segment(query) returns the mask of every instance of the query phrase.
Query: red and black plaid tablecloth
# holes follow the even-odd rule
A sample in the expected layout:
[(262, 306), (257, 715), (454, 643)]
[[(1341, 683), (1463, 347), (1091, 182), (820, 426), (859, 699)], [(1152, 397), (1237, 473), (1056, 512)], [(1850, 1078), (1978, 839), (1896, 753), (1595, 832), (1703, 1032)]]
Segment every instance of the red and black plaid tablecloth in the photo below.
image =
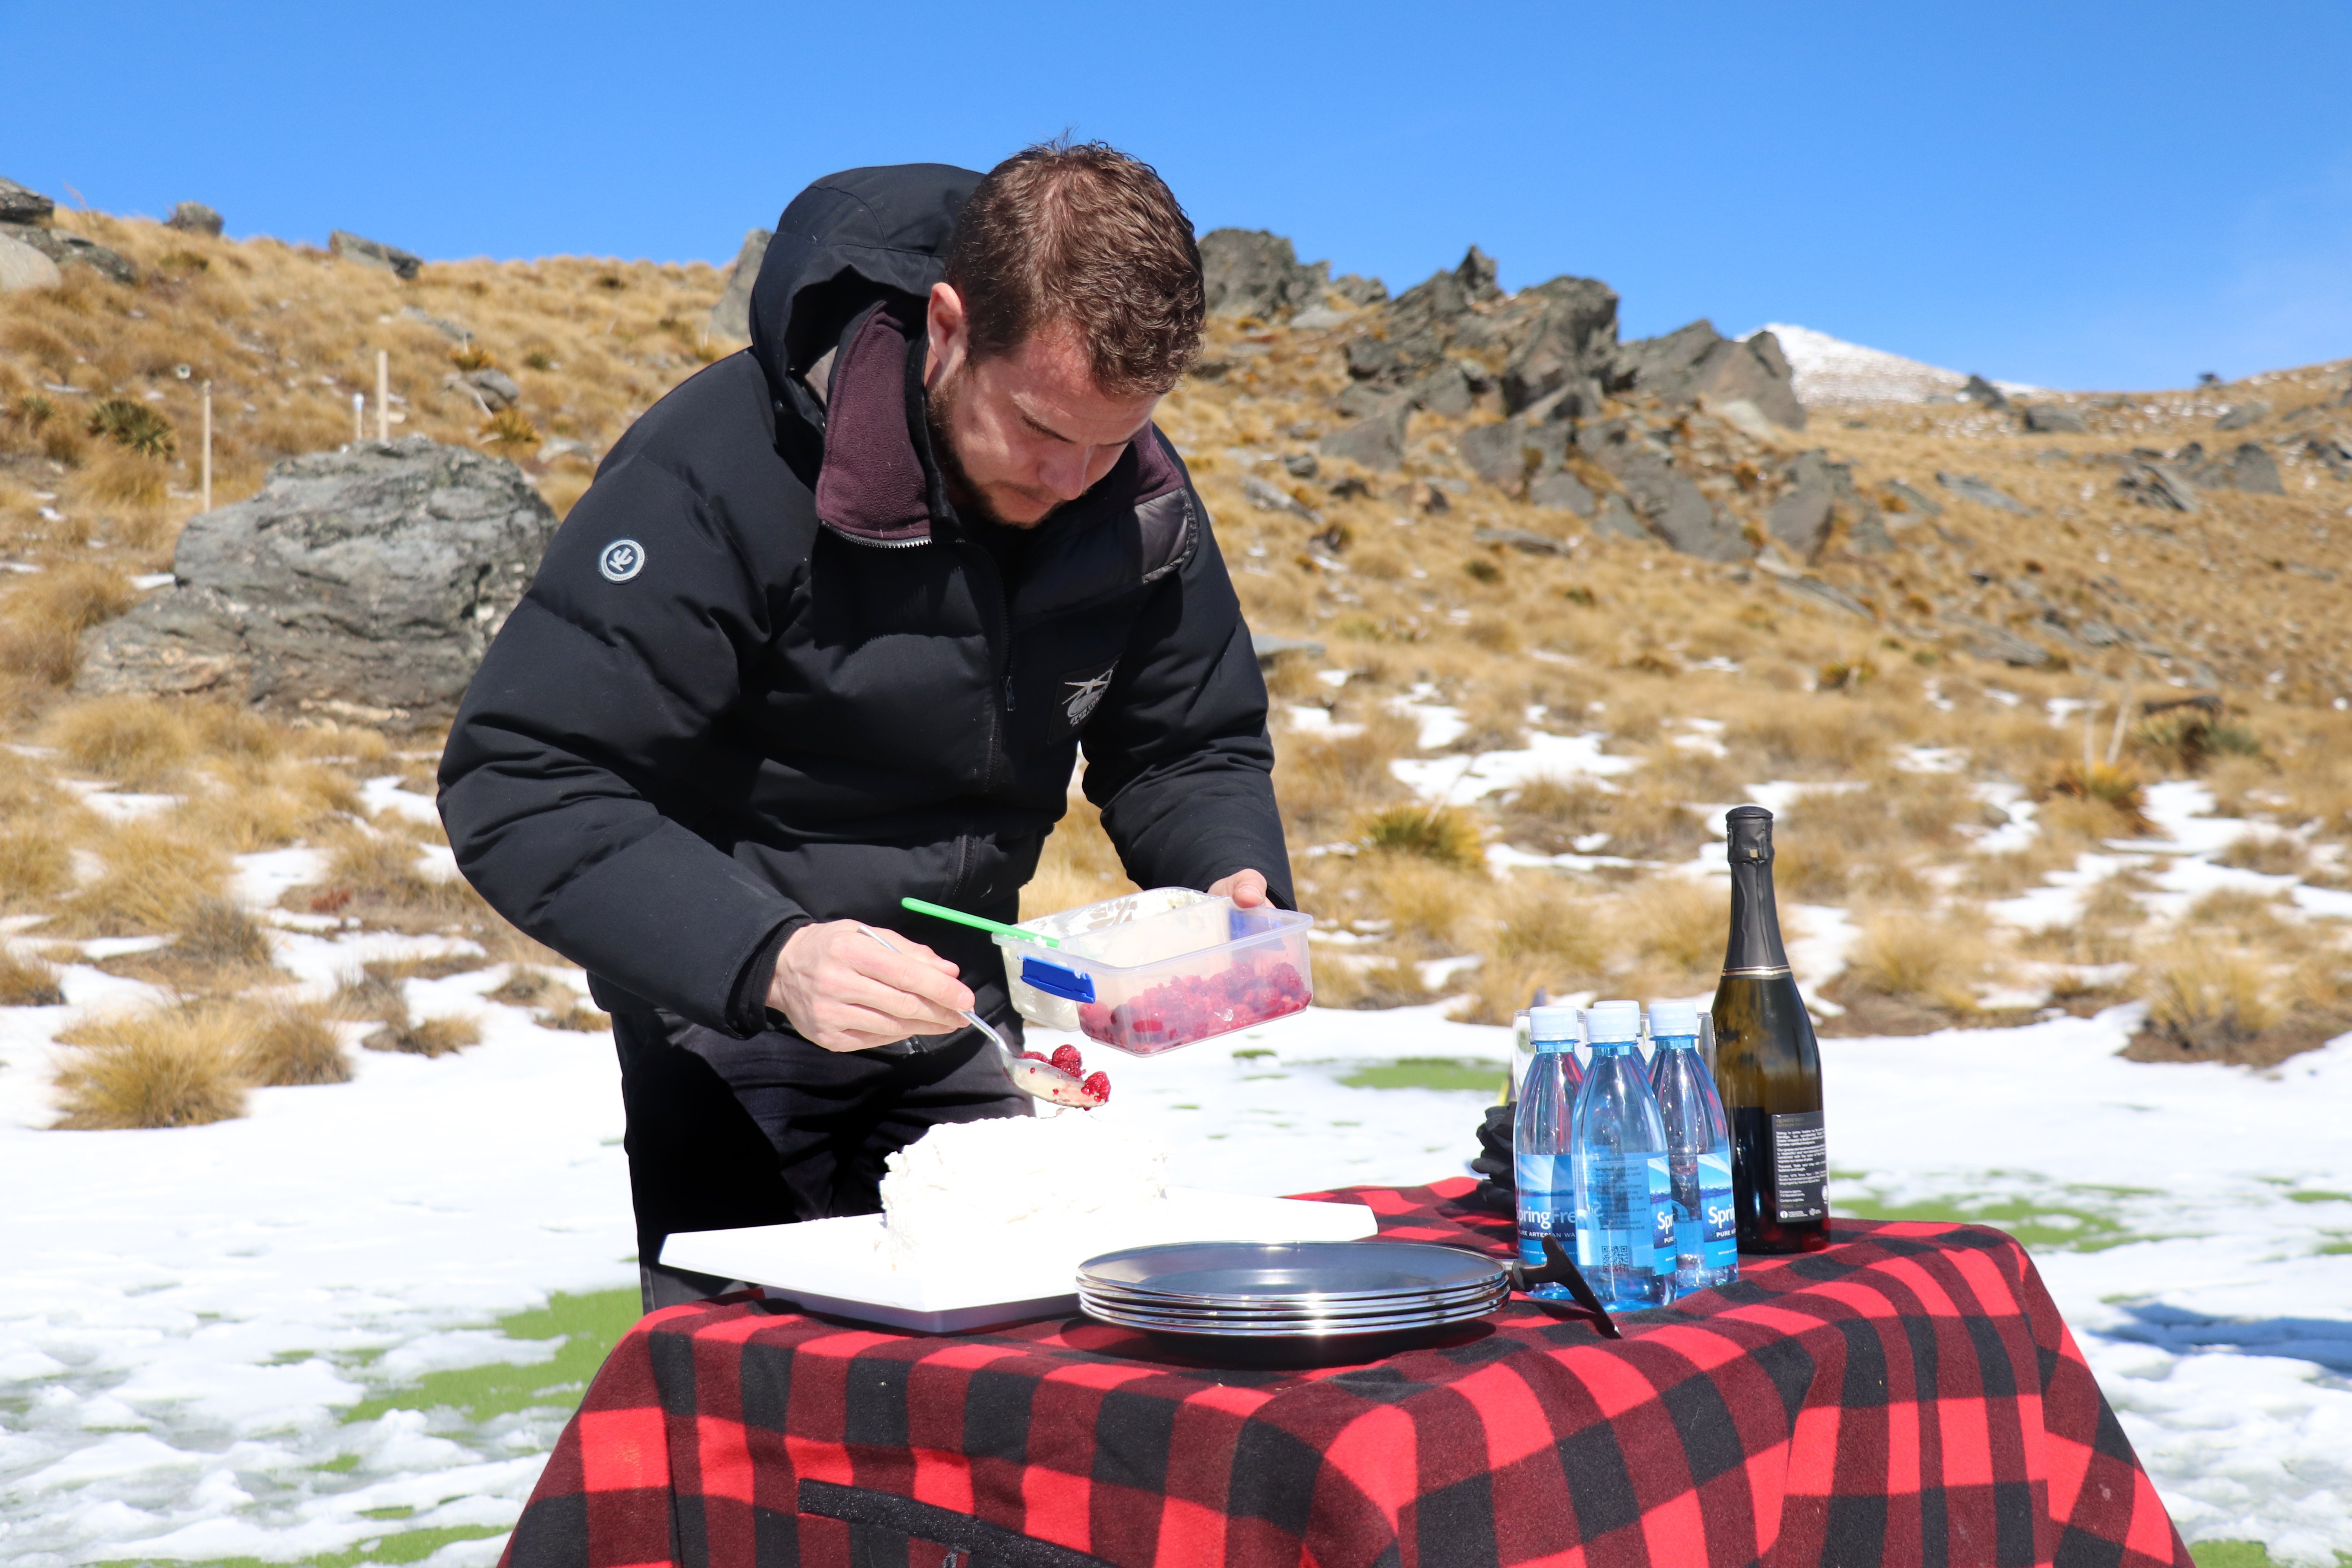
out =
[[(1295, 1372), (1204, 1369), (1143, 1336), (1075, 1318), (955, 1338), (907, 1336), (812, 1318), (754, 1300), (649, 1315), (615, 1348), (563, 1436), (508, 1547), (511, 1568), (773, 1568), (807, 1563), (946, 1568), (1317, 1564), (1317, 1568), (1801, 1564), (2190, 1568), (2187, 1552), (2024, 1250), (2002, 1232), (1979, 1226), (1837, 1222), (1829, 1251), (1790, 1259), (1745, 1259), (1738, 1285), (1622, 1320), (1622, 1342), (1522, 1299), (1452, 1341), (1358, 1365)], [(1508, 1223), (1464, 1205), (1467, 1180), (1327, 1194), (1370, 1204), (1386, 1237), (1506, 1249)]]

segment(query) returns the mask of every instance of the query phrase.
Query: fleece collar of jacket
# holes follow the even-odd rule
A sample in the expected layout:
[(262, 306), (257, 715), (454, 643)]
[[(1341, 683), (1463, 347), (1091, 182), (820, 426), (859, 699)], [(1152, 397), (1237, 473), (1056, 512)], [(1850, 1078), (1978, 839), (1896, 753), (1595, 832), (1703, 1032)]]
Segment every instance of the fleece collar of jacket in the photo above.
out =
[[(931, 542), (940, 523), (952, 528), (954, 515), (930, 455), (919, 343), (886, 303), (872, 308), (846, 332), (827, 382), (824, 455), (814, 498), (819, 521), (834, 532), (871, 546), (910, 546)], [(1056, 526), (1144, 509), (1183, 489), (1182, 472), (1154, 427), (1147, 427), (1105, 477), (1083, 497), (1059, 510), (1051, 520)]]

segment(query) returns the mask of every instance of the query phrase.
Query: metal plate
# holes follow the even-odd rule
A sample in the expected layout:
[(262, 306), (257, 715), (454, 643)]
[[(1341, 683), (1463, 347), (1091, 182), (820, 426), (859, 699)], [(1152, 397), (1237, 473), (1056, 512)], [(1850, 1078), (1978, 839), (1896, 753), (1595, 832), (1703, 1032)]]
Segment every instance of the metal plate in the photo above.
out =
[(1262, 1320), (1237, 1321), (1223, 1317), (1137, 1311), (1081, 1295), (1080, 1309), (1089, 1316), (1118, 1326), (1203, 1337), (1266, 1340), (1303, 1338), (1323, 1340), (1440, 1328), (1476, 1320), (1497, 1307), (1507, 1291), (1497, 1291), (1488, 1300), (1467, 1302), (1442, 1310), (1339, 1319), (1309, 1318), (1287, 1321)]
[(1409, 1292), (1379, 1299), (1334, 1302), (1310, 1296), (1263, 1298), (1255, 1302), (1242, 1303), (1112, 1289), (1088, 1280), (1082, 1289), (1091, 1299), (1143, 1311), (1192, 1313), (1244, 1320), (1253, 1318), (1380, 1316), (1406, 1311), (1435, 1310), (1492, 1298), (1497, 1288), (1491, 1282), (1444, 1292)]
[(1126, 1249), (1088, 1259), (1079, 1267), (1079, 1288), (1136, 1291), (1204, 1306), (1311, 1305), (1319, 1308), (1380, 1304), (1494, 1283), (1506, 1278), (1500, 1262), (1465, 1250), (1427, 1244), (1372, 1241), (1276, 1243), (1181, 1243)]

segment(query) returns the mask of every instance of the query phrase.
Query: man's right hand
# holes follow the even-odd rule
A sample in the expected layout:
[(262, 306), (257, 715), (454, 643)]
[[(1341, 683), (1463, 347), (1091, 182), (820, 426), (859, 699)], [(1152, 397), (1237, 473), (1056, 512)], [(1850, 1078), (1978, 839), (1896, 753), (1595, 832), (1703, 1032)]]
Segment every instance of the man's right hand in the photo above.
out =
[(877, 931), (889, 942), (887, 948), (858, 921), (845, 921), (806, 925), (793, 932), (782, 949), (767, 992), (766, 1005), (782, 1014), (802, 1037), (830, 1051), (856, 1051), (887, 1045), (916, 1036), (940, 1034), (968, 1026), (960, 1013), (975, 1005), (972, 993), (960, 982), (957, 966), (922, 945), (895, 932)]

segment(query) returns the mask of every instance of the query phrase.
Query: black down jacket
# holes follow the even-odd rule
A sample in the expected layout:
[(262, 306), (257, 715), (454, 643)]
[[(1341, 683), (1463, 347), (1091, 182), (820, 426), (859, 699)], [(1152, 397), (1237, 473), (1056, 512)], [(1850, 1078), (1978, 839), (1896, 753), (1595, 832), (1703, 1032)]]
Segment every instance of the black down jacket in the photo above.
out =
[[(987, 1013), (1005, 1012), (1003, 968), (984, 936), (901, 911), (907, 894), (1011, 921), (1085, 746), (1085, 788), (1138, 883), (1201, 887), (1242, 868), (1264, 870), (1279, 902), (1291, 902), (1283, 837), (1272, 792), (1264, 684), (1204, 509), (1171, 443), (1149, 428), (1095, 489), (1034, 531), (1013, 582), (958, 520), (929, 456), (921, 384), (924, 302), (958, 209), (979, 176), (943, 165), (854, 170), (814, 184), (784, 211), (752, 293), (753, 346), (709, 366), (662, 398), (614, 448), (561, 529), (467, 692), (440, 768), (440, 811), (463, 874), (510, 921), (589, 971), (597, 1000), (611, 1010), (656, 1006), (740, 1038), (771, 1026), (759, 999), (773, 953), (796, 924), (851, 917), (908, 931), (959, 963)], [(832, 350), (820, 400), (803, 375)]]

